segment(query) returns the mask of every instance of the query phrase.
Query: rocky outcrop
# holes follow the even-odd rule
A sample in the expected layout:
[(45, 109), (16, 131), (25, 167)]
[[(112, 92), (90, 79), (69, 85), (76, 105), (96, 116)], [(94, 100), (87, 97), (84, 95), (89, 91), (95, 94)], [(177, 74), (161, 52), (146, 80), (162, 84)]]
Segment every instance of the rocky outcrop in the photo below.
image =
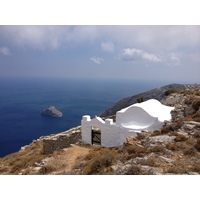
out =
[(41, 113), (42, 116), (55, 117), (62, 117), (62, 112), (61, 112), (58, 110), (53, 106), (49, 106), (49, 107), (44, 109)]

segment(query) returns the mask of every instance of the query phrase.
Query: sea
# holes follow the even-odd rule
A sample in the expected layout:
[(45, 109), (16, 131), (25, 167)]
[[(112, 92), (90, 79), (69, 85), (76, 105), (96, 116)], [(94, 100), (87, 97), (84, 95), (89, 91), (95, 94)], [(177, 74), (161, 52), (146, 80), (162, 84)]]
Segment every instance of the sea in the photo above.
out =
[[(27, 145), (42, 136), (58, 133), (80, 125), (81, 121), (83, 115), (90, 115), (92, 119), (95, 116), (100, 114), (115, 103), (123, 98), (147, 91), (154, 88), (163, 86), (167, 83), (165, 82), (130, 80), (87, 79), (59, 78), (15, 78), (11, 77), (7, 78), (1, 77), (0, 80), (0, 157), (19, 151), (21, 147)], [(41, 116), (42, 110), (52, 105), (64, 114), (61, 118), (54, 118)]]

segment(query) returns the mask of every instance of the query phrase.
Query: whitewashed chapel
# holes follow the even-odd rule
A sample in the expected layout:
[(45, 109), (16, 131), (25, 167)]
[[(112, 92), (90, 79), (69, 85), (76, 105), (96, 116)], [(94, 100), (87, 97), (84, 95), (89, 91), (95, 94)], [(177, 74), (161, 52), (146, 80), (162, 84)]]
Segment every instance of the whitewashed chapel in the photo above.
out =
[(107, 119), (104, 121), (101, 117), (96, 117), (92, 119), (89, 115), (83, 115), (81, 122), (82, 138), (82, 142), (86, 144), (95, 144), (95, 142), (99, 142), (101, 146), (106, 147), (113, 147), (122, 145), (126, 141), (126, 137), (135, 136), (137, 132), (146, 131), (153, 131), (159, 129), (163, 126), (165, 120), (170, 122), (171, 118), (171, 111), (175, 108), (161, 104), (158, 100), (152, 99), (149, 100), (141, 103), (137, 103), (130, 106), (121, 110), (116, 113), (116, 122), (113, 122), (113, 119)]

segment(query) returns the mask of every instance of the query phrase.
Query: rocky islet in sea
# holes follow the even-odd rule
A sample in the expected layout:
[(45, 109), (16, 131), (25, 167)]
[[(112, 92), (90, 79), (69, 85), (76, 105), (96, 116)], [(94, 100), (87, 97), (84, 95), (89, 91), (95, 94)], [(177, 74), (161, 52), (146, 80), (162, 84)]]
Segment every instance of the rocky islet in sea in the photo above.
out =
[(55, 106), (50, 106), (46, 108), (41, 112), (42, 117), (43, 116), (52, 117), (62, 117), (62, 112), (56, 109)]

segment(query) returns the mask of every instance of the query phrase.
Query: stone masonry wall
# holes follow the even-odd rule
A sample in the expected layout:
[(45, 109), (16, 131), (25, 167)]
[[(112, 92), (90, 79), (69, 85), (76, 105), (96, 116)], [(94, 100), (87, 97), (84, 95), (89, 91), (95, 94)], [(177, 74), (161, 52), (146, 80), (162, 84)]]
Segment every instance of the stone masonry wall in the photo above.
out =
[(50, 154), (56, 151), (60, 150), (64, 148), (70, 147), (70, 145), (79, 142), (81, 139), (81, 126), (78, 126), (78, 127), (70, 129), (70, 130), (57, 134), (55, 134), (48, 136), (43, 137), (43, 153), (46, 154)]

